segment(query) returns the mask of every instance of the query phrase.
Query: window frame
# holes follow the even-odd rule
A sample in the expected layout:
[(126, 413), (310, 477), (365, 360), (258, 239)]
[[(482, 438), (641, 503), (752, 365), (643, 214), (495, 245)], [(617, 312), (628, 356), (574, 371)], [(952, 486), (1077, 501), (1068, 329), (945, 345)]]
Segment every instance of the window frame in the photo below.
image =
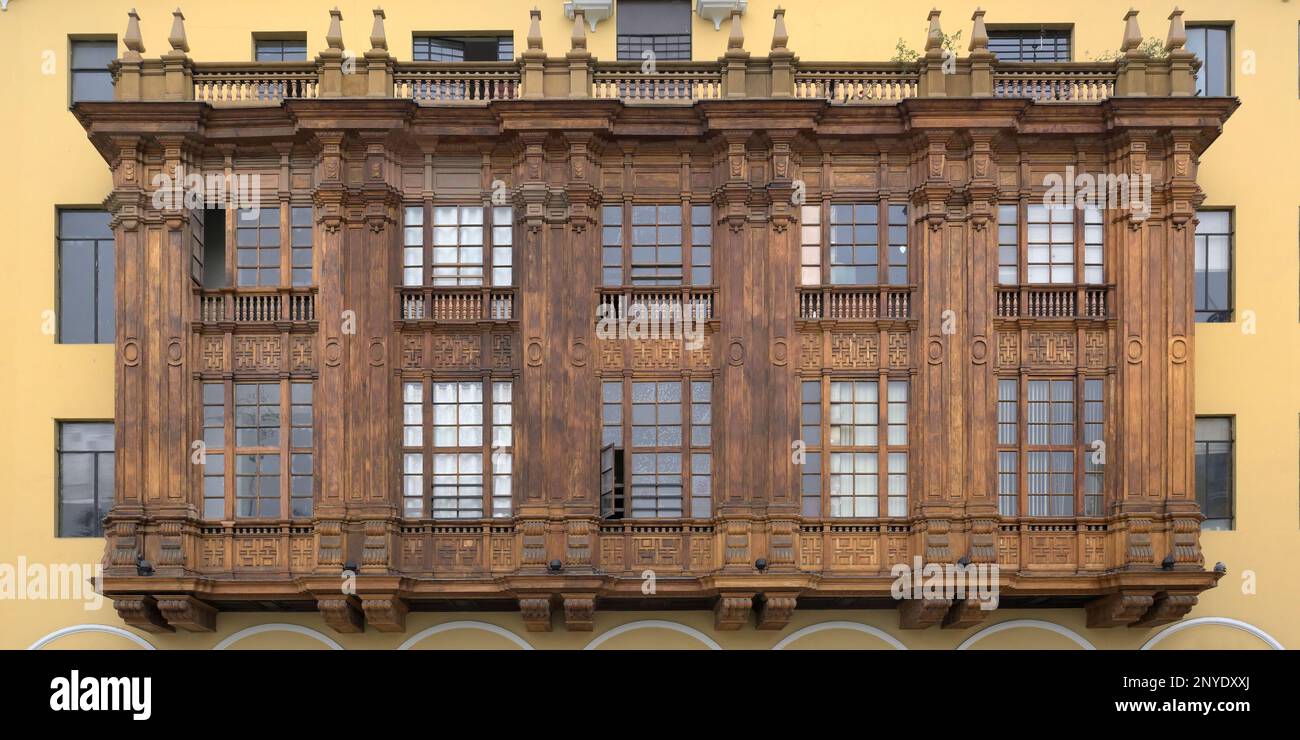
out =
[[(91, 419), (72, 418), (68, 419), (56, 419), (54, 426), (55, 488), (54, 537), (61, 539), (74, 539), (105, 538), (103, 519), (111, 509), (115, 501), (115, 477), (108, 497), (107, 508), (101, 509), (101, 502), (99, 486), (99, 474), (100, 457), (106, 455), (111, 458), (114, 469), (114, 477), (116, 472), (116, 427), (114, 419)], [(92, 533), (88, 535), (74, 534), (65, 534), (64, 529), (64, 454), (92, 455), (93, 485), (92, 502), (96, 515), (93, 521)], [(65, 425), (88, 424), (105, 425), (110, 428), (113, 436), (113, 450), (63, 450), (63, 433)]]
[[(718, 406), (719, 388), (715, 376), (684, 373), (676, 375), (615, 376), (607, 375), (598, 377), (601, 404), (601, 422), (597, 427), (597, 451), (613, 446), (613, 491), (621, 489), (622, 510), (611, 504), (611, 513), (601, 512), (602, 519), (609, 521), (623, 520), (641, 522), (667, 521), (676, 522), (710, 520), (716, 511), (716, 454), (715, 449), (717, 421), (714, 412)], [(640, 517), (634, 516), (633, 454), (652, 454), (657, 459), (660, 454), (679, 454), (678, 474), (680, 485), (680, 516), (666, 516)], [(633, 429), (636, 425), (633, 412), (633, 384), (648, 383), (656, 385), (656, 420), (653, 425), (656, 430), (656, 444), (652, 446), (634, 446)], [(680, 442), (677, 446), (660, 446), (658, 439), (658, 409), (661, 404), (657, 399), (658, 383), (678, 383)], [(693, 388), (696, 383), (708, 383), (709, 399), (706, 405), (709, 410), (709, 438), (707, 444), (695, 444), (695, 428), (707, 425), (694, 422)], [(695, 476), (709, 477), (708, 498), (695, 494)], [(618, 384), (621, 393), (619, 401), (606, 403), (604, 387), (608, 384)], [(608, 424), (604, 414), (605, 405), (616, 405), (620, 412), (620, 420), (615, 424)], [(616, 426), (619, 430), (619, 441), (605, 442), (604, 429)], [(708, 500), (708, 513), (697, 517), (694, 506), (697, 500)], [(696, 457), (709, 459), (709, 472), (696, 471)], [(621, 483), (616, 479), (619, 468), (624, 471)], [(664, 507), (656, 504), (656, 513)], [(597, 469), (603, 470), (603, 459)], [(603, 478), (600, 490), (604, 490)]]
[[(676, 200), (624, 198), (618, 201), (602, 204), (600, 212), (600, 250), (599, 254), (600, 288), (607, 290), (644, 290), (648, 291), (681, 289), (700, 290), (716, 290), (717, 284), (716, 219), (712, 203), (702, 199), (690, 198)], [(634, 282), (632, 256), (634, 247), (651, 245), (635, 245), (633, 214), (637, 207), (654, 207), (656, 211), (655, 232), (664, 226), (659, 220), (658, 208), (677, 207), (679, 220), (676, 226), (680, 232), (678, 244), (660, 244), (657, 237), (654, 249), (676, 246), (679, 250), (680, 280), (674, 283)], [(605, 263), (605, 251), (617, 245), (620, 262), (617, 266)], [(697, 248), (708, 249), (709, 263), (696, 263), (695, 252)], [(607, 209), (616, 209), (620, 217), (620, 223), (611, 225), (606, 219)], [(708, 269), (709, 282), (696, 283), (695, 274), (696, 269)], [(606, 280), (607, 270), (619, 270), (620, 282), (612, 284)], [(708, 230), (708, 243), (697, 243), (695, 229)], [(697, 211), (701, 208), (707, 209), (706, 223), (695, 224)], [(619, 231), (618, 245), (608, 243), (610, 232), (615, 229)], [(654, 262), (656, 269), (667, 263)]]
[[(994, 480), (1000, 517), (1039, 520), (1104, 517), (1107, 504), (1111, 497), (1109, 477), (1104, 463), (1099, 469), (1089, 466), (1093, 440), (1088, 438), (1088, 404), (1100, 404), (1100, 418), (1102, 450), (1110, 450), (1111, 425), (1110, 418), (1113, 385), (1110, 375), (1091, 372), (1058, 371), (1028, 373), (1006, 372), (995, 375), (994, 396)], [(1029, 440), (1029, 383), (1034, 381), (1072, 382), (1071, 443), (1067, 445), (1051, 444), (1051, 385), (1048, 386), (1048, 445), (1031, 444)], [(1051, 514), (1053, 493), (1035, 494), (1045, 496), (1048, 514), (1031, 514), (1029, 483), (1029, 453), (1063, 453), (1068, 448), (1073, 456), (1071, 479), (1071, 511), (1067, 514)], [(1015, 413), (1015, 443), (1003, 443), (998, 432), (999, 409), (1003, 403), (999, 384), (1003, 381), (1014, 381), (1016, 390)], [(1000, 456), (1004, 453), (1014, 453), (1016, 462), (1014, 476), (1016, 492), (1010, 496), (1003, 496), (1000, 476), (1004, 474)], [(1087, 476), (1100, 476), (1100, 494), (1087, 494)], [(1101, 399), (1088, 399), (1088, 384), (1093, 381), (1101, 381)], [(1006, 500), (1015, 500), (1015, 513), (1007, 512)], [(1096, 501), (1094, 514), (1088, 512), (1094, 507), (1089, 501), (1090, 496)]]
[[(796, 473), (796, 496), (800, 502), (800, 514), (804, 518), (839, 522), (897, 520), (907, 519), (910, 515), (914, 485), (916, 389), (916, 382), (911, 373), (883, 370), (876, 373), (852, 373), (799, 376), (795, 384), (796, 402), (800, 408), (800, 436), (805, 438), (807, 426), (803, 407), (813, 405), (804, 399), (804, 384), (817, 384), (819, 392), (817, 429), (819, 436), (815, 445), (804, 440), (805, 463)], [(852, 383), (859, 381), (867, 381), (876, 383), (876, 445), (832, 445), (831, 440), (831, 393), (831, 383)], [(835, 454), (867, 454), (876, 456), (876, 516), (834, 516), (832, 506), (831, 458)], [(907, 440), (905, 444), (891, 444), (889, 440), (890, 427), (898, 425), (889, 421), (890, 388), (898, 382), (905, 385), (907, 413), (903, 425)], [(891, 499), (901, 498), (890, 493), (890, 478), (899, 474), (891, 468), (891, 455), (906, 454), (905, 482), (902, 514), (891, 514)], [(806, 489), (805, 477), (818, 476), (818, 514), (810, 513), (808, 503), (813, 497)], [(817, 454), (816, 469), (810, 467), (809, 457)]]
[[(114, 34), (69, 34), (67, 38), (67, 57), (68, 63), (67, 86), (67, 104), (69, 108), (81, 101), (75, 98), (75, 75), (78, 71), (98, 73), (100, 70), (92, 68), (84, 69), (79, 69), (74, 65), (75, 54), (74, 49), (76, 44), (86, 42), (94, 43), (99, 42), (110, 42), (114, 44), (114, 59), (120, 58), (119, 54), (118, 37)], [(106, 65), (103, 71), (109, 75), (111, 93), (107, 100), (112, 100), (116, 99), (115, 88), (111, 73)], [(84, 101), (88, 102), (99, 102), (97, 101)]]
[[(1236, 486), (1237, 456), (1237, 418), (1235, 414), (1199, 414), (1194, 417), (1196, 422), (1203, 420), (1226, 420), (1228, 425), (1228, 440), (1208, 440), (1202, 441), (1194, 431), (1193, 461), (1196, 487), (1195, 495), (1198, 506), (1203, 516), (1200, 528), (1204, 531), (1236, 531), (1237, 527)], [(1201, 497), (1199, 474), (1201, 451), (1202, 445), (1223, 444), (1228, 445), (1227, 498), (1229, 516), (1225, 519), (1221, 517), (1211, 518), (1207, 516)], [(1227, 526), (1214, 526), (1206, 527), (1207, 522), (1225, 522)]]
[[(615, 10), (615, 57), (617, 61), (642, 61), (644, 50), (652, 50), (657, 61), (691, 61), (693, 57), (693, 28), (694, 22), (692, 4), (689, 0), (636, 0), (619, 4), (624, 6)], [(675, 33), (635, 33), (637, 29), (624, 27), (624, 22), (634, 23), (642, 19), (633, 17), (650, 11), (657, 3), (659, 7), (653, 11), (662, 21), (668, 14), (667, 7), (684, 9), (684, 25)], [(672, 48), (657, 49), (661, 41), (665, 44), (671, 44)], [(667, 28), (668, 22), (664, 21), (663, 25)], [(685, 49), (680, 48), (684, 42)]]
[[(1109, 250), (1111, 240), (1107, 238), (1109, 208), (1066, 206), (1060, 208), (1071, 212), (1071, 260), (1072, 282), (1051, 282), (1050, 275), (1052, 265), (1057, 264), (1051, 261), (1051, 228), (1050, 211), (1055, 209), (1042, 205), (1042, 192), (1027, 196), (999, 201), (995, 210), (997, 272), (994, 285), (1001, 288), (1064, 289), (1074, 287), (1105, 287), (1111, 284), (1112, 259)], [(1050, 279), (1045, 282), (1029, 281), (1029, 209), (1032, 205), (1048, 208), (1048, 224), (1049, 234), (1049, 262), (1034, 265), (1047, 265)], [(1004, 222), (1002, 208), (1015, 207), (1016, 258), (1016, 283), (1002, 283), (1002, 270), (1010, 267), (1010, 263), (1003, 262), (1002, 251), (1007, 245), (1003, 240), (1003, 227), (1012, 225)], [(1089, 226), (1099, 227), (1102, 239), (1100, 243), (1101, 263), (1088, 262), (1088, 247), (1095, 245), (1087, 240)], [(1087, 280), (1088, 267), (1100, 267), (1102, 279), (1099, 283)], [(1091, 212), (1098, 213), (1098, 223), (1091, 223), (1088, 219)]]
[[(454, 201), (444, 202), (426, 199), (422, 201), (404, 203), (401, 208), (401, 223), (402, 237), (399, 256), (399, 287), (406, 289), (424, 288), (436, 290), (515, 289), (519, 286), (517, 270), (518, 239), (514, 206), (494, 204), (487, 198), (477, 202)], [(437, 208), (456, 208), (457, 220), (457, 244), (452, 248), (458, 250), (470, 246), (461, 244), (459, 230), (466, 227), (461, 223), (461, 208), (482, 208), (482, 240), (478, 247), (481, 251), (479, 284), (459, 282), (475, 276), (455, 275), (456, 284), (435, 284), (433, 272), (436, 266), (448, 266), (434, 263), (434, 228), (434, 213)], [(420, 264), (421, 280), (418, 284), (407, 282), (407, 270), (417, 267), (406, 263), (406, 251), (420, 247), (421, 260)], [(499, 249), (508, 249), (511, 256), (510, 265), (498, 265), (495, 252)], [(508, 227), (510, 235), (510, 244), (497, 244), (496, 230)], [(497, 284), (496, 269), (510, 269), (510, 279), (508, 283)], [(418, 245), (408, 243), (408, 230), (420, 228), (421, 241)], [(410, 211), (419, 211), (422, 220), (418, 227), (407, 222)], [(509, 223), (504, 225), (497, 223), (497, 210), (509, 211)], [(475, 263), (454, 262), (455, 268), (474, 267)]]
[[(1235, 284), (1236, 275), (1235, 262), (1235, 239), (1236, 219), (1234, 206), (1203, 206), (1196, 209), (1197, 224), (1193, 231), (1193, 272), (1195, 281), (1200, 282), (1202, 274), (1208, 275), (1208, 269), (1204, 273), (1198, 272), (1195, 265), (1200, 249), (1200, 216), (1202, 212), (1219, 212), (1227, 214), (1228, 228), (1226, 234), (1228, 241), (1227, 263), (1228, 269), (1226, 309), (1221, 311), (1202, 310), (1197, 303), (1195, 283), (1192, 292), (1194, 319), (1194, 323), (1232, 323), (1236, 321), (1235, 302), (1236, 293)], [(1226, 314), (1226, 319), (1202, 318), (1201, 313)], [(1205, 234), (1205, 236), (1226, 236), (1223, 233)], [(1209, 258), (1207, 241), (1206, 264), (1208, 268)], [(1208, 293), (1208, 276), (1205, 284)]]
[[(1063, 35), (1066, 46), (1065, 59), (1021, 59), (1019, 51), (1016, 59), (998, 57), (998, 62), (1035, 64), (1073, 62), (1075, 53), (1074, 23), (1043, 23), (1037, 24), (1027, 23), (1013, 24), (988, 24), (987, 28), (990, 50), (996, 54), (996, 42), (1005, 39), (1000, 37), (1013, 34), (1017, 36), (1017, 45), (1021, 50), (1034, 32), (1038, 32), (1040, 40), (1047, 41), (1045, 35), (1050, 32)], [(1059, 42), (1055, 34), (1051, 40), (1054, 45)]]
[[(55, 207), (55, 251), (55, 287), (56, 323), (55, 344), (111, 344), (115, 342), (117, 325), (115, 305), (116, 271), (117, 252), (111, 214), (95, 206), (60, 205)], [(93, 340), (86, 342), (68, 342), (64, 335), (64, 299), (63, 281), (64, 273), (64, 242), (87, 242), (94, 242), (93, 269), (91, 280), (94, 286), (94, 295), (91, 304), (92, 315), (91, 320)], [(105, 239), (95, 238), (66, 238), (63, 232), (63, 214), (73, 212), (97, 213), (108, 215), (109, 236)], [(106, 242), (110, 245), (110, 267), (114, 273), (112, 279), (107, 281), (110, 305), (109, 317), (112, 321), (111, 335), (105, 338), (100, 335), (101, 314), (100, 307), (104, 285), (101, 280), (100, 242)]]
[[(1185, 21), (1185, 29), (1188, 36), (1188, 45), (1184, 47), (1191, 52), (1190, 44), (1193, 34), (1198, 31), (1220, 30), (1224, 32), (1224, 97), (1233, 97), (1235, 87), (1235, 60), (1234, 41), (1235, 23), (1230, 20), (1220, 20), (1216, 21)], [(1209, 65), (1206, 60), (1197, 56), (1197, 60), (1201, 62), (1201, 66), (1194, 76), (1193, 83), (1193, 95), (1210, 97), (1200, 91), (1202, 75)], [(1208, 47), (1208, 34), (1205, 42)], [(1208, 91), (1208, 82), (1205, 86)]]
[[(275, 31), (273, 32), (253, 32), (251, 36), (251, 61), (259, 63), (284, 63), (299, 64), (312, 61), (307, 45), (307, 31)], [(286, 42), (301, 42), (303, 49), (303, 59), (284, 59), (285, 52), (284, 47)], [(259, 55), (263, 50), (259, 47), (265, 43), (278, 43), (280, 46), (278, 59), (260, 59)]]
[[(509, 62), (515, 59), (514, 36), (512, 31), (496, 31), (453, 32), (439, 31), (413, 31), (411, 35), (412, 47), (410, 59), (415, 62), (474, 64)], [(488, 39), (495, 38), (497, 48), (496, 59), (490, 60), (443, 59), (421, 58), (420, 45), (422, 41), (428, 42), (431, 52), (433, 40), (454, 41), (463, 41), (467, 39)], [(503, 39), (509, 44), (509, 54), (503, 56)]]
[[(912, 211), (910, 202), (881, 196), (874, 199), (846, 200), (827, 193), (816, 202), (803, 205), (800, 211), (800, 261), (799, 288), (875, 288), (879, 287), (916, 288), (916, 266), (913, 256), (916, 250), (913, 242)], [(845, 225), (832, 222), (833, 208), (846, 206), (854, 209), (858, 206), (874, 206), (876, 210), (876, 283), (837, 283), (831, 281), (832, 272), (831, 253), (832, 248), (845, 245), (831, 244), (832, 228)], [(890, 281), (890, 272), (894, 265), (890, 260), (893, 251), (898, 245), (891, 241), (890, 228), (899, 225), (890, 221), (893, 209), (900, 206), (904, 209), (902, 225), (906, 231), (905, 255), (907, 280), (900, 283)], [(815, 229), (819, 236), (818, 246), (820, 283), (814, 284), (804, 282), (804, 270), (813, 268), (814, 264), (805, 260), (805, 250), (814, 246), (809, 239)], [(811, 222), (815, 212), (817, 222)], [(850, 247), (858, 246), (855, 241)], [(850, 229), (856, 224), (856, 217)]]
[[(236, 521), (242, 524), (252, 522), (290, 521), (295, 522), (309, 521), (315, 513), (315, 503), (319, 497), (319, 457), (316, 453), (318, 396), (317, 378), (311, 377), (289, 376), (283, 377), (254, 374), (237, 378), (201, 378), (195, 381), (193, 405), (201, 412), (195, 415), (195, 439), (204, 440), (204, 429), (216, 429), (205, 425), (204, 407), (217, 405), (205, 403), (204, 390), (206, 386), (220, 386), (223, 400), (222, 448), (216, 450), (205, 444), (205, 455), (223, 454), (221, 471), (224, 505), (220, 520), (207, 516), (205, 502), (199, 513), (203, 521)], [(240, 445), (237, 436), (238, 422), (236, 416), (236, 386), (276, 384), (279, 389), (279, 439), (276, 445)], [(278, 483), (278, 512), (274, 518), (259, 515), (243, 516), (238, 514), (237, 457), (251, 455), (259, 458), (273, 454), (279, 456)], [(305, 427), (293, 424), (293, 387), (297, 383), (311, 387), (312, 420), (310, 426), (312, 444), (308, 447), (293, 445), (294, 430)], [(295, 455), (311, 454), (311, 513), (293, 515), (293, 500), (307, 497), (292, 495), (293, 463)], [(209, 472), (206, 468), (199, 473), (200, 483), (199, 499), (202, 503), (216, 498), (207, 496), (205, 478), (219, 477), (215, 471)], [(255, 501), (264, 497), (254, 496)]]

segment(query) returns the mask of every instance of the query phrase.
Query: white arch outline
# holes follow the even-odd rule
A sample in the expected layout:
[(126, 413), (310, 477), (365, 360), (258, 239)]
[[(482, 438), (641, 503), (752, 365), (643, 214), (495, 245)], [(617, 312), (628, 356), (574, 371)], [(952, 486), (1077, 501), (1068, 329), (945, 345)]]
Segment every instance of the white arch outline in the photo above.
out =
[(343, 646), (326, 635), (314, 629), (299, 625), (284, 623), (268, 623), (249, 627), (234, 633), (225, 638), (211, 649), (216, 650), (224, 650), (236, 642), (250, 636), (263, 633), (281, 631), (303, 635), (319, 641), (334, 650), (344, 650)]
[(624, 633), (645, 628), (659, 628), (677, 632), (693, 637), (705, 645), (711, 650), (722, 650), (722, 646), (704, 633), (694, 628), (675, 622), (663, 620), (639, 620), (614, 627), (595, 638), (585, 646), (582, 650), (593, 650), (610, 639)]
[(29, 646), (27, 650), (37, 650), (65, 636), (81, 633), (102, 633), (111, 634), (126, 638), (147, 650), (157, 650), (154, 646), (142, 637), (136, 634), (116, 626), (85, 623), (62, 628), (49, 633), (40, 638)]
[(988, 626), (973, 634), (957, 646), (956, 650), (965, 650), (984, 638), (1003, 631), (1018, 628), (1032, 628), (1041, 629), (1061, 635), (1071, 640), (1086, 650), (1096, 650), (1095, 646), (1078, 633), (1064, 626), (1043, 620), (1033, 619), (1014, 619)]
[(500, 626), (485, 622), (470, 620), (460, 620), (432, 626), (417, 633), (402, 643), (396, 650), (408, 650), (416, 644), (430, 636), (444, 632), (460, 629), (471, 629), (484, 631), (504, 637), (525, 650), (534, 650), (533, 646), (513, 632)]
[(874, 636), (891, 645), (897, 650), (908, 650), (907, 646), (890, 634), (874, 626), (853, 622), (840, 620), (823, 622), (807, 626), (800, 629), (783, 639), (770, 649), (775, 650), (783, 650), (790, 644), (806, 636), (831, 629), (842, 629), (859, 632)]
[(1152, 637), (1141, 646), (1140, 650), (1149, 650), (1167, 637), (1192, 627), (1207, 624), (1224, 626), (1248, 633), (1258, 638), (1275, 650), (1287, 650), (1282, 644), (1262, 629), (1244, 621), (1226, 617), (1200, 617), (1174, 623)]

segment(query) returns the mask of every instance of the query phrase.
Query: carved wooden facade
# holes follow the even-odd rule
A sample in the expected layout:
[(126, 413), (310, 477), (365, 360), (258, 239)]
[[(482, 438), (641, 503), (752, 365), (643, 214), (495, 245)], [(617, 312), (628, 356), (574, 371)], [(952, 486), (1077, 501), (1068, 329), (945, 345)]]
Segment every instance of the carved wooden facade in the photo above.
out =
[[(145, 629), (211, 629), (219, 610), (317, 610), (338, 630), (402, 630), (409, 609), (519, 609), (529, 629), (551, 630), (553, 610), (570, 629), (589, 630), (594, 608), (713, 608), (718, 628), (781, 628), (794, 608), (892, 607), (890, 567), (914, 562), (999, 564), (1002, 606), (1086, 606), (1090, 625), (1158, 624), (1180, 618), (1219, 577), (1202, 563), (1192, 464), (1192, 246), (1197, 162), (1237, 103), (1168, 93), (1180, 81), (1165, 61), (1163, 94), (1123, 94), (1068, 106), (1018, 97), (927, 94), (873, 105), (765, 94), (660, 106), (550, 93), (552, 67), (537, 43), (521, 63), (546, 67), (547, 93), (469, 105), (426, 105), (381, 94), (289, 99), (270, 106), (219, 106), (179, 98), (79, 104), (75, 110), (113, 171), (112, 209), (117, 242), (117, 500), (108, 518), (105, 589), (126, 622)], [(191, 442), (201, 436), (202, 383), (284, 379), (314, 382), (315, 484), (311, 517), (204, 519), (201, 469), (191, 461)], [(401, 495), (402, 379), (510, 379), (515, 388), (514, 495), (511, 516), (470, 520), (403, 517)], [(713, 485), (710, 517), (602, 519), (599, 507), (602, 379), (708, 379), (713, 382)], [(800, 381), (825, 377), (903, 379), (910, 381), (911, 477), (903, 515), (844, 519), (803, 514), (791, 442), (800, 436)], [(998, 378), (1032, 377), (1104, 380), (1105, 448), (1104, 507), (1094, 516), (1005, 516), (999, 513), (996, 450)], [(611, 340), (596, 335), (596, 307), (611, 291), (601, 283), (601, 205), (628, 203), (708, 203), (712, 217), (713, 285), (671, 289), (709, 306), (703, 347), (687, 348), (680, 339)], [(259, 174), (265, 208), (313, 208), (314, 284), (273, 290), (201, 290), (190, 278), (191, 220), (182, 208), (157, 208), (150, 197), (155, 175), (179, 171)], [(1065, 168), (1116, 175), (1151, 175), (1151, 214), (1145, 221), (1117, 208), (1104, 212), (1104, 282), (1066, 286), (999, 285), (997, 209), (1042, 198), (1045, 175)], [(401, 288), (402, 208), (438, 204), (490, 204), (498, 180), (513, 214), (514, 288)], [(800, 286), (801, 197), (808, 204), (872, 201), (907, 205), (908, 282), (860, 289)], [(903, 626), (967, 626), (985, 614), (965, 602), (902, 602)], [(767, 61), (728, 52), (731, 72), (759, 68), (772, 85), (790, 62), (782, 40)], [(979, 85), (988, 63), (975, 52), (962, 68), (967, 84)], [(355, 594), (341, 590), (345, 568), (357, 569)], [(654, 594), (642, 592), (646, 569), (658, 576)], [(922, 87), (946, 84), (921, 69)]]

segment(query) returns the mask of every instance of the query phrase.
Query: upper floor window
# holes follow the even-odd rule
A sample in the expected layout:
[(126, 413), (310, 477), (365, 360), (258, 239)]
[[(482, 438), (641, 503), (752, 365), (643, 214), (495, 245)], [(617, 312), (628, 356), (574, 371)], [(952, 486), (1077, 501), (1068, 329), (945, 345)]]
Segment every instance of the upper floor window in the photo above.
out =
[[(607, 380), (602, 383), (602, 433), (600, 511), (606, 518), (681, 518), (686, 511), (691, 518), (708, 518), (712, 509), (712, 382), (708, 380)], [(625, 472), (630, 469), (630, 481)]]
[(418, 61), (449, 62), (481, 62), (512, 61), (514, 56), (513, 36), (504, 35), (414, 35), (413, 40), (413, 60)]
[(435, 205), (430, 207), (408, 206), (404, 210), (403, 283), (408, 286), (432, 285), (437, 286), (483, 286), (485, 274), (491, 275), (491, 285), (508, 286), (513, 284), (512, 208), (506, 207)]
[(1201, 66), (1196, 75), (1196, 90), (1198, 95), (1209, 96), (1226, 96), (1230, 94), (1232, 61), (1230, 33), (1231, 27), (1224, 25), (1203, 25), (1190, 23), (1186, 25), (1187, 37), (1187, 49), (1196, 55), (1197, 59), (1201, 61)]
[(1078, 385), (1073, 378), (999, 378), (998, 383), (997, 473), (1000, 514), (1010, 517), (1024, 512), (1027, 516), (1072, 516), (1079, 512), (1086, 516), (1101, 516), (1104, 502), (1104, 380), (1100, 378), (1083, 378), (1081, 397), (1076, 396)]
[(1042, 27), (1037, 29), (1019, 28), (988, 28), (989, 50), (996, 54), (998, 61), (1007, 62), (1069, 62), (1071, 58), (1071, 31), (1067, 28), (1050, 28)]
[(254, 36), (254, 49), (255, 61), (264, 62), (302, 62), (307, 60), (306, 45), (306, 34), (287, 34), (262, 37)]
[(1196, 418), (1195, 437), (1195, 464), (1197, 501), (1205, 518), (1202, 524), (1202, 529), (1229, 530), (1234, 528), (1235, 495), (1234, 490), (1234, 449), (1233, 416), (1206, 416)]
[(58, 537), (103, 537), (103, 521), (113, 502), (114, 480), (114, 427), (112, 422), (58, 422)]
[(861, 518), (882, 516), (882, 488), (885, 517), (907, 516), (909, 461), (909, 419), (910, 383), (907, 379), (881, 378), (829, 379), (801, 382), (801, 438), (805, 445), (805, 458), (801, 470), (801, 511), (807, 517)]
[(402, 492), (404, 516), (460, 519), (485, 517), (485, 510), (493, 517), (507, 517), (512, 514), (513, 422), (513, 385), (511, 381), (413, 381), (403, 382)]
[(1198, 210), (1194, 242), (1195, 290), (1195, 319), (1201, 322), (1227, 322), (1233, 319), (1232, 271), (1233, 257), (1233, 244), (1232, 211), (1224, 209)]
[(691, 3), (687, 0), (619, 0), (616, 13), (617, 35), (617, 59), (641, 61), (647, 57), (646, 52), (651, 52), (656, 60), (691, 60)]
[(204, 382), (201, 388), (203, 457), (203, 517), (207, 519), (308, 517), (312, 515), (314, 490), (313, 387), (312, 382), (282, 380), (257, 382)]
[[(1093, 206), (1081, 209), (1033, 204), (1023, 206), (1003, 205), (998, 208), (998, 282), (1004, 285), (1013, 285), (1021, 283), (1040, 284), (1105, 283), (1103, 211)], [(1023, 216), (1024, 230), (1019, 227)]]
[[(689, 209), (690, 227), (683, 227), (683, 207), (679, 204), (652, 205), (648, 204), (608, 205), (602, 207), (602, 283), (606, 286), (633, 285), (637, 286), (684, 285), (708, 286), (712, 284), (712, 210), (710, 205), (691, 205)], [(683, 255), (690, 255), (684, 262)]]
[(114, 38), (106, 40), (71, 40), (70, 88), (70, 104), (85, 101), (108, 101), (114, 99), (113, 79), (108, 65), (116, 57), (117, 43)]
[(237, 212), (236, 227), (236, 285), (241, 287), (264, 286), (279, 286), (281, 282), (281, 254), (280, 213), (278, 207), (265, 207), (256, 209), (242, 209)]
[(806, 286), (825, 285), (907, 285), (909, 280), (908, 237), (908, 210), (906, 204), (866, 202), (803, 206), (801, 213), (801, 283)]
[(110, 343), (114, 341), (115, 322), (114, 301), (114, 238), (108, 213), (103, 211), (62, 209), (58, 213), (58, 342), (63, 343)]

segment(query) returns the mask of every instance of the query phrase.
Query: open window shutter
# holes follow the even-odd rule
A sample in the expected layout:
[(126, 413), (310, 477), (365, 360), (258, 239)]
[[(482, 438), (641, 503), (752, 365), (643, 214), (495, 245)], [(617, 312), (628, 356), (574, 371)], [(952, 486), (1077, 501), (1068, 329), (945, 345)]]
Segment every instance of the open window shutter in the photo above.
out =
[(600, 513), (602, 517), (612, 516), (615, 512), (615, 449), (612, 443), (602, 447), (600, 451)]

